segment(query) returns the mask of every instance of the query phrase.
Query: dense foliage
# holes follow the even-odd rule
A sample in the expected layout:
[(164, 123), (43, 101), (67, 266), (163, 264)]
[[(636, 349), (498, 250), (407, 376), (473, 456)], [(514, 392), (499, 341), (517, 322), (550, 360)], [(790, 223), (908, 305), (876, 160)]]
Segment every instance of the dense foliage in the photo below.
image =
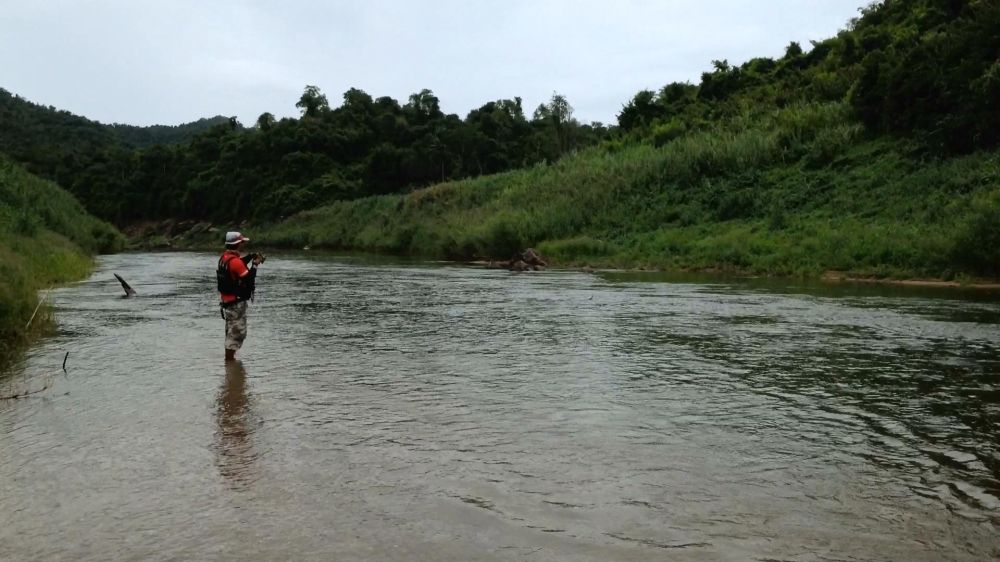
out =
[(658, 145), (722, 119), (751, 111), (768, 110), (799, 102), (849, 101), (854, 114), (874, 133), (887, 133), (920, 141), (927, 149), (948, 153), (965, 153), (1000, 143), (1000, 3), (993, 0), (887, 0), (872, 4), (835, 37), (813, 43), (809, 52), (792, 42), (781, 59), (754, 58), (737, 67), (724, 61), (713, 61), (713, 71), (704, 73), (700, 85), (673, 83), (656, 92), (644, 90), (628, 102), (619, 116), (619, 125), (635, 137), (651, 139)]
[(562, 264), (680, 268), (724, 268), (763, 273), (818, 275), (829, 269), (876, 276), (1000, 276), (1000, 155), (996, 151), (913, 164), (914, 142), (889, 139), (867, 140), (844, 101), (821, 104), (796, 104), (749, 119), (732, 119), (658, 147), (642, 143), (617, 149), (591, 149), (552, 164), (465, 181), (444, 183), (411, 194), (368, 198), (305, 212), (260, 234), (270, 243), (293, 247), (349, 249), (463, 259), (504, 257), (531, 245)]
[(609, 131), (601, 124), (582, 125), (572, 117), (573, 110), (565, 97), (556, 94), (527, 118), (519, 98), (490, 102), (470, 112), (464, 120), (441, 112), (438, 99), (429, 89), (414, 93), (404, 105), (389, 97), (374, 98), (357, 88), (345, 92), (341, 106), (331, 108), (325, 95), (315, 86), (307, 86), (296, 106), (302, 110), (301, 119), (277, 119), (270, 113), (262, 114), (252, 128), (244, 128), (235, 118), (205, 120), (175, 128), (106, 126), (0, 93), (0, 151), (10, 153), (34, 172), (57, 181), (79, 197), (91, 212), (120, 224), (155, 218), (205, 218), (214, 220), (273, 219), (328, 202), (402, 191), (444, 180), (488, 174), (549, 160), (604, 139)]
[(0, 152), (22, 163), (30, 171), (53, 180), (64, 186), (70, 185), (75, 175), (95, 162), (108, 161), (117, 158), (125, 158), (132, 149), (154, 145), (183, 143), (216, 125), (229, 122), (229, 118), (217, 117), (175, 126), (161, 126), (141, 127), (117, 124), (108, 126), (53, 107), (32, 103), (0, 88)]
[(138, 126), (117, 123), (110, 126), (116, 137), (127, 146), (137, 148), (148, 148), (152, 146), (164, 144), (180, 144), (188, 142), (197, 135), (215, 126), (229, 124), (230, 118), (222, 116), (216, 116), (211, 118), (203, 118), (192, 122), (174, 126), (166, 125)]
[[(865, 123), (878, 130), (903, 135), (917, 135), (931, 147), (962, 152), (996, 145), (1000, 140), (1000, 3), (995, 0), (911, 0), (887, 2), (867, 9), (851, 33), (840, 39), (846, 44), (839, 49), (858, 62), (857, 79), (850, 93), (851, 102)], [(852, 41), (854, 46), (848, 49), (846, 41)]]
[(4, 355), (5, 347), (25, 335), (25, 326), (37, 303), (37, 291), (57, 283), (80, 278), (90, 269), (90, 253), (116, 251), (122, 247), (123, 237), (110, 225), (90, 216), (72, 196), (51, 182), (40, 179), (0, 156), (0, 362)]
[(0, 88), (0, 152), (23, 164), (30, 171), (53, 180), (66, 187), (73, 180), (73, 176), (88, 163), (114, 148), (118, 143), (112, 131), (98, 123), (52, 107), (47, 107), (31, 103)]

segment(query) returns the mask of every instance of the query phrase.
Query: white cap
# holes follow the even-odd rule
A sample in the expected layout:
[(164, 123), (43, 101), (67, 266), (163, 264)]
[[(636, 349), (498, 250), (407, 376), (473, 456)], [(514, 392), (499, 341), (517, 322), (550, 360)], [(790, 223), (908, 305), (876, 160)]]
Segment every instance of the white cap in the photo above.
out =
[(238, 231), (231, 231), (226, 233), (226, 237), (225, 241), (226, 245), (232, 245), (243, 242), (249, 241), (250, 239), (244, 236)]

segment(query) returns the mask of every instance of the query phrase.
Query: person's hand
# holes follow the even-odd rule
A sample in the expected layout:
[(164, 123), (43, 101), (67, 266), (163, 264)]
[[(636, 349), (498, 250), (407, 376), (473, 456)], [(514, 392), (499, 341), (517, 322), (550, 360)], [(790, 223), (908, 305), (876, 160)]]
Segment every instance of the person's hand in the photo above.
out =
[(263, 254), (259, 253), (254, 255), (253, 262), (255, 265), (259, 265), (263, 264), (267, 257)]

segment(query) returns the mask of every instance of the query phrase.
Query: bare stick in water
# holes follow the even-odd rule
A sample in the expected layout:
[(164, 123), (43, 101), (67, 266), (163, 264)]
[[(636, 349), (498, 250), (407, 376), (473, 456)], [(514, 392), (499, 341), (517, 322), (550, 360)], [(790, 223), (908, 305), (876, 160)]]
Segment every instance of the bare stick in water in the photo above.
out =
[(65, 374), (66, 371), (66, 363), (68, 359), (69, 353), (68, 351), (67, 351), (64, 357), (64, 359), (62, 365), (62, 369)]

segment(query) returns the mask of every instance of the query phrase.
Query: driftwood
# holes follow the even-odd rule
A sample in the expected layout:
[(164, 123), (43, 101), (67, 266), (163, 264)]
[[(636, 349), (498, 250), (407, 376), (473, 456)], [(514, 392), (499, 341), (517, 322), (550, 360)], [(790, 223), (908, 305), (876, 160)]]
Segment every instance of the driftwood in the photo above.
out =
[(134, 296), (138, 296), (136, 292), (119, 274), (115, 273), (114, 276), (120, 283), (125, 293), (126, 298)]

